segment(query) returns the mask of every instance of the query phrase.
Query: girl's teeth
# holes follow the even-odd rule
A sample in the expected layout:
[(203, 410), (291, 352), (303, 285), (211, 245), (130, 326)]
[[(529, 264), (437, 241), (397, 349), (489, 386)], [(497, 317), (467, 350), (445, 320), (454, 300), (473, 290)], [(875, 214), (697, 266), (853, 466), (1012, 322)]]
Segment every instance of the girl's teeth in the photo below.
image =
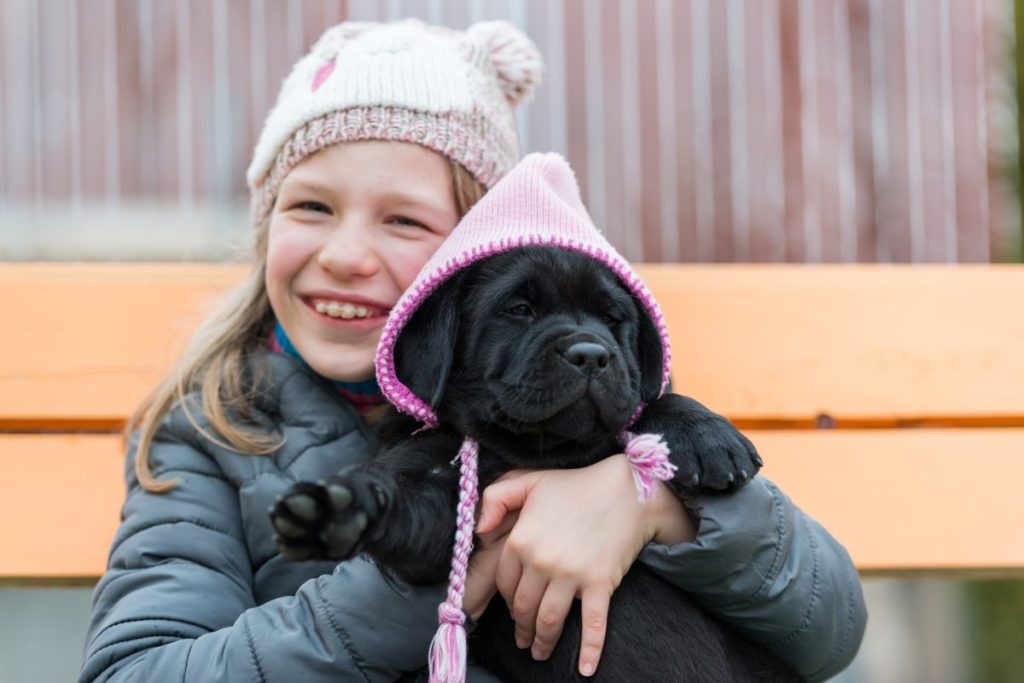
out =
[(351, 319), (356, 318), (368, 318), (371, 312), (364, 306), (347, 303), (339, 303), (335, 301), (327, 302), (319, 301), (315, 303), (315, 310), (319, 313), (327, 315), (333, 318)]

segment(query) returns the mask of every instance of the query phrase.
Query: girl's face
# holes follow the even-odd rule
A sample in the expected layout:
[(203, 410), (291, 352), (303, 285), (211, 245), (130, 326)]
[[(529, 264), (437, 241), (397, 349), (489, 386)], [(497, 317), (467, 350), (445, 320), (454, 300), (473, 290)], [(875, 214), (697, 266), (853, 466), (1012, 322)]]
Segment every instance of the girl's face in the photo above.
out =
[(333, 380), (360, 381), (372, 377), (375, 348), (390, 309), (458, 222), (450, 170), (444, 157), (418, 145), (398, 142), (368, 141), (333, 145), (303, 160), (284, 178), (270, 220), (265, 284), (274, 313), (302, 357), (318, 373)]

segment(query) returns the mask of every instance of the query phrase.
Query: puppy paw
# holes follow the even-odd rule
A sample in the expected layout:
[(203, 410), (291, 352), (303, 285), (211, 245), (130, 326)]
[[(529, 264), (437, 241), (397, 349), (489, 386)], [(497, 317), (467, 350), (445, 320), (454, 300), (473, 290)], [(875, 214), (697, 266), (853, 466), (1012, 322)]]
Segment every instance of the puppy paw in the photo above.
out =
[(294, 561), (313, 559), (343, 560), (353, 556), (362, 549), (368, 527), (382, 507), (383, 497), (376, 494), (373, 485), (361, 480), (358, 472), (335, 476), (326, 481), (296, 483), (274, 502), (269, 511), (277, 545), (282, 555)]
[(691, 425), (689, 429), (672, 437), (666, 437), (678, 468), (676, 479), (684, 488), (720, 491), (728, 491), (745, 485), (759, 470), (763, 463), (753, 444), (724, 417), (713, 414)]
[(757, 474), (763, 463), (753, 444), (726, 419), (690, 398), (674, 394), (667, 394), (648, 406), (634, 430), (662, 434), (670, 450), (670, 460), (678, 467), (673, 483), (689, 491), (708, 490), (725, 492), (742, 486)]

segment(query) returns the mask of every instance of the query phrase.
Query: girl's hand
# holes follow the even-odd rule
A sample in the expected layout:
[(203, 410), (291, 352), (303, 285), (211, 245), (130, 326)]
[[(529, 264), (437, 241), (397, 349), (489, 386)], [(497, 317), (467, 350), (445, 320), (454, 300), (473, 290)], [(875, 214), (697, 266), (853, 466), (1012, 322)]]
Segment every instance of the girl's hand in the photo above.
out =
[(496, 575), (499, 559), (503, 550), (508, 533), (519, 516), (515, 513), (510, 513), (499, 524), (488, 533), (479, 535), (479, 543), (470, 559), (463, 601), (463, 610), (473, 621), (478, 622), (492, 599), (497, 594)]
[(505, 540), (496, 571), (496, 586), (506, 600), (516, 624), (517, 646), (531, 648), (534, 659), (547, 660), (558, 641), (566, 617), (574, 598), (581, 598), (583, 627), (579, 664), (580, 673), (588, 677), (596, 670), (603, 648), (610, 597), (646, 543), (652, 540), (672, 545), (696, 537), (693, 526), (675, 495), (663, 483), (655, 499), (640, 504), (626, 456), (616, 455), (582, 469), (525, 471), (510, 472), (482, 492), (482, 509), (477, 531), (483, 535), (497, 528), (508, 513), (519, 509), (519, 518)]
[(463, 611), (474, 621), (479, 621), (490, 601), (497, 594), (496, 575), (499, 558), (504, 547), (505, 539), (503, 538), (490, 547), (483, 547), (473, 554), (467, 574), (463, 602)]

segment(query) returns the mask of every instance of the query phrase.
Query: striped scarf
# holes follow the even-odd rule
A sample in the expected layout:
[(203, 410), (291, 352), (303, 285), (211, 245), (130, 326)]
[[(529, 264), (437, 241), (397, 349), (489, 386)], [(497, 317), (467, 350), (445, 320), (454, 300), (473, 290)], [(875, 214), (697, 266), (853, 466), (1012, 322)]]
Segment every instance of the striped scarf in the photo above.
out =
[[(375, 378), (371, 378), (361, 382), (350, 382), (331, 380), (338, 392), (364, 417), (379, 406), (383, 405), (386, 401)], [(280, 323), (276, 322), (268, 341), (269, 348), (272, 352), (281, 353), (291, 356), (304, 363), (306, 363), (287, 335)]]

